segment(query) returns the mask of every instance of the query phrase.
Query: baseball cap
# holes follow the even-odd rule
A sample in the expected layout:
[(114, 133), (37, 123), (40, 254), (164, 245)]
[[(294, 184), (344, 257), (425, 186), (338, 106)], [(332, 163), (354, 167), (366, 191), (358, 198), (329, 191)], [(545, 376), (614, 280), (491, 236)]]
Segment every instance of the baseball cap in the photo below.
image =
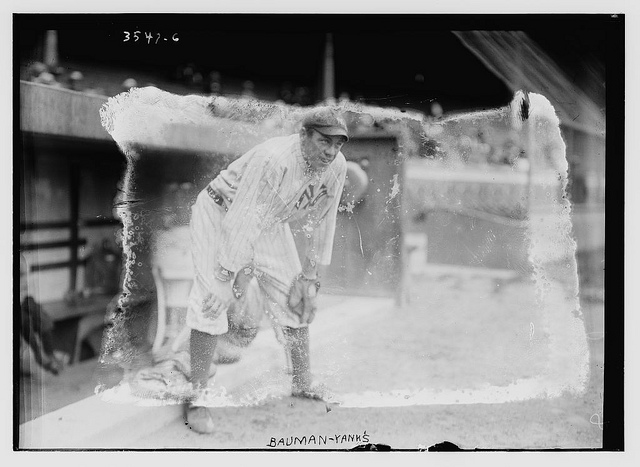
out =
[(313, 109), (310, 113), (305, 116), (302, 122), (302, 126), (305, 128), (313, 128), (324, 135), (331, 136), (342, 136), (349, 140), (347, 126), (345, 121), (338, 112), (330, 108), (325, 108)]

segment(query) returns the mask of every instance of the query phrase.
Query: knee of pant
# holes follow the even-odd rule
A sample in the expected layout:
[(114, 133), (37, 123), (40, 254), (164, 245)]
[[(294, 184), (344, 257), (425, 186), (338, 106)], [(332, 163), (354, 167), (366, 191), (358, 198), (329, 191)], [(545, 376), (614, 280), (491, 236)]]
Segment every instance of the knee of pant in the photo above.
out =
[(258, 334), (258, 328), (253, 328), (231, 327), (227, 333), (227, 337), (230, 343), (240, 347), (248, 347)]

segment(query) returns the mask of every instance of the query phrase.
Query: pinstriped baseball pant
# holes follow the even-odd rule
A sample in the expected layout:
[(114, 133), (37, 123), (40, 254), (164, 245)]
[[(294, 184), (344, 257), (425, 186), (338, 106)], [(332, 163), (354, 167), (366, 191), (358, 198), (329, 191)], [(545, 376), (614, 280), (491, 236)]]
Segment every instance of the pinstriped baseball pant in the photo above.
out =
[(289, 290), (294, 279), (302, 270), (293, 236), (287, 224), (277, 223), (269, 229), (261, 233), (254, 246), (254, 261), (255, 275), (249, 288), (242, 298), (233, 300), (230, 307), (213, 320), (202, 314), (202, 305), (210, 290), (209, 284), (214, 280), (214, 272), (218, 266), (218, 251), (221, 234), (222, 221), (225, 214), (224, 208), (217, 204), (204, 189), (199, 195), (192, 209), (192, 216), (190, 226), (192, 252), (195, 276), (189, 299), (186, 323), (189, 328), (214, 335), (227, 333), (230, 324), (240, 328), (257, 328), (265, 314), (277, 325), (295, 328), (307, 326), (300, 324), (298, 316), (289, 309), (287, 303)]

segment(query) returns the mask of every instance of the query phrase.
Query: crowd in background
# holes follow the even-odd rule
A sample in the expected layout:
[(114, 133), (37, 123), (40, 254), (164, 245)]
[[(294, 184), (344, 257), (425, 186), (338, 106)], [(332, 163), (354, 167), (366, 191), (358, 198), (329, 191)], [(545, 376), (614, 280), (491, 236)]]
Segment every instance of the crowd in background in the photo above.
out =
[[(177, 66), (170, 76), (163, 77), (142, 72), (130, 72), (122, 79), (122, 73), (105, 73), (101, 70), (84, 67), (66, 67), (58, 65), (51, 66), (41, 62), (34, 62), (23, 65), (20, 79), (41, 84), (99, 95), (110, 96), (126, 91), (133, 87), (148, 86), (158, 86), (179, 94), (222, 95), (233, 97), (254, 98), (280, 102), (290, 105), (308, 106), (315, 103), (313, 91), (310, 87), (285, 81), (277, 89), (272, 86), (257, 87), (253, 80), (227, 76), (216, 70), (203, 70), (193, 63)], [(340, 99), (349, 99), (348, 93), (342, 93)]]
[[(258, 99), (296, 106), (316, 105), (315, 91), (307, 86), (287, 81), (275, 85), (261, 82), (259, 86), (252, 80), (225, 75), (217, 70), (207, 70), (193, 63), (179, 65), (163, 78), (158, 74), (131, 71), (107, 72), (91, 68), (86, 65), (80, 66), (47, 65), (41, 62), (32, 62), (21, 66), (21, 78), (31, 82), (103, 96), (111, 96), (139, 86), (156, 86), (177, 94), (194, 94)], [(447, 140), (421, 135), (416, 139), (422, 139), (413, 151), (407, 151), (413, 156), (428, 159), (444, 159), (472, 166), (510, 167), (517, 171), (528, 171), (526, 151), (516, 132), (501, 128), (470, 126), (464, 132)], [(441, 104), (434, 100), (424, 118), (426, 125), (436, 124), (447, 117)], [(355, 133), (380, 129), (379, 125), (368, 116), (350, 120), (350, 125)], [(569, 187), (579, 199), (584, 198), (584, 183), (577, 177)], [(347, 92), (340, 92), (337, 103), (352, 100)], [(359, 93), (353, 99), (364, 103), (364, 98)], [(377, 106), (374, 100), (365, 104), (369, 106)]]

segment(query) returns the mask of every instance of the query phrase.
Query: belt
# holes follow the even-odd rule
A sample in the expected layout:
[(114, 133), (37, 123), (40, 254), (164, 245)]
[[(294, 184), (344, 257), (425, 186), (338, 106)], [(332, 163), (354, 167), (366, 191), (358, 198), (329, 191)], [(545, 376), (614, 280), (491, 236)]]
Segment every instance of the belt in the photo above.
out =
[(209, 185), (207, 185), (206, 190), (209, 195), (213, 200), (215, 203), (222, 207), (227, 211), (227, 207), (225, 205), (224, 198), (218, 193)]

